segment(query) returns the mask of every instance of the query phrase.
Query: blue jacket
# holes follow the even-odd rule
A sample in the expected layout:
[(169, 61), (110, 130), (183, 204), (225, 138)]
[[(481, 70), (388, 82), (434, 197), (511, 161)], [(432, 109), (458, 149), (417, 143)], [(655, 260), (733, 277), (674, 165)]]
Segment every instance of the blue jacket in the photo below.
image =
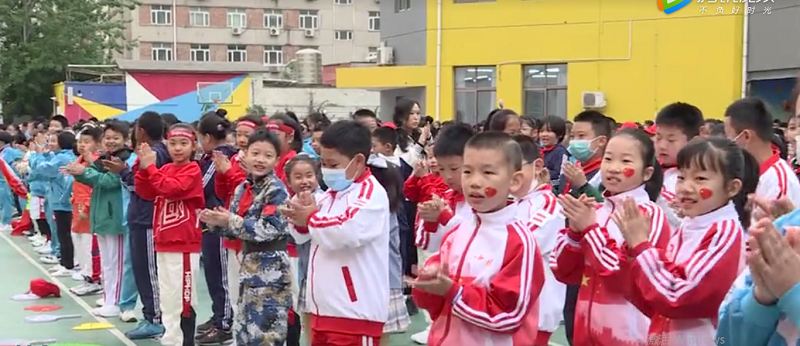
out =
[[(800, 321), (800, 284), (796, 285), (781, 297), (774, 306), (765, 306), (756, 301), (753, 295), (752, 279), (747, 271), (734, 285), (728, 298), (721, 306), (717, 340), (724, 340), (725, 346), (800, 346), (800, 340), (787, 344), (786, 329), (792, 329), (796, 334)], [(785, 233), (784, 226), (800, 226), (800, 208), (780, 218), (773, 223), (781, 233)]]
[[(128, 207), (130, 202), (130, 198), (131, 193), (123, 183), (122, 186), (122, 206), (123, 220), (122, 218), (123, 227), (127, 229), (128, 221), (127, 222)], [(132, 153), (126, 162), (126, 164), (129, 168), (133, 166), (137, 159), (137, 155)]]
[[(54, 153), (31, 153), (29, 160), (29, 172), (27, 180), (31, 195), (41, 197), (45, 197), (49, 193), (50, 185), (50, 181), (53, 177), (48, 171), (51, 165), (49, 163)], [(39, 168), (40, 166), (45, 167), (45, 172), (42, 172)], [(58, 167), (55, 167), (57, 172)]]
[[(133, 227), (149, 229), (152, 228), (153, 222), (154, 201), (143, 199), (135, 193), (134, 184), (134, 180), (135, 172), (131, 171), (133, 166), (128, 166), (120, 172), (120, 178), (124, 187), (131, 193), (130, 200), (127, 210), (127, 223), (129, 227)], [(156, 152), (156, 167), (160, 167), (171, 161), (166, 145), (163, 142), (159, 141), (151, 145), (152, 150)]]
[(304, 139), (303, 143), (302, 152), (307, 154), (311, 157), (313, 158), (317, 158), (318, 156), (317, 154), (311, 145), (312, 139), (311, 137)]
[[(215, 190), (215, 180), (216, 170), (213, 166), (213, 160), (210, 152), (204, 155), (203, 155), (199, 162), (200, 167), (203, 174), (203, 179), (205, 202), (207, 208), (214, 208), (219, 206), (223, 207), (227, 205), (227, 202), (217, 196)], [(238, 149), (229, 145), (221, 145), (213, 150), (219, 151), (226, 155), (229, 159), (237, 153)]]
[(543, 159), (545, 168), (547, 168), (550, 175), (551, 184), (555, 185), (558, 183), (561, 175), (561, 167), (565, 159), (565, 157), (569, 157), (569, 154), (566, 148), (564, 148), (561, 144), (557, 144), (552, 150), (544, 152), (544, 157)]
[(35, 186), (40, 188), (40, 182), (45, 185), (45, 198), (53, 211), (72, 211), (71, 198), (74, 177), (63, 174), (58, 169), (76, 160), (77, 159), (72, 149), (52, 153), (33, 154), (30, 159), (30, 176), (36, 178), (36, 184), (31, 183), (31, 189)]

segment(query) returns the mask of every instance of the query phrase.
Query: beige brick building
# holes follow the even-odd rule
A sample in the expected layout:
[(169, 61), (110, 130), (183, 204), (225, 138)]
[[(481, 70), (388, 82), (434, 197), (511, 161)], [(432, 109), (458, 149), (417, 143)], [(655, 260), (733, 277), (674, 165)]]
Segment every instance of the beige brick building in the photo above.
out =
[(335, 64), (356, 61), (365, 61), (376, 51), (380, 41), (380, 23), (379, 0), (142, 0), (139, 7), (125, 14), (129, 22), (125, 39), (138, 41), (138, 46), (118, 57), (133, 60), (177, 61), (250, 62), (279, 68), (292, 60), (299, 49), (312, 48), (322, 51), (323, 64)]

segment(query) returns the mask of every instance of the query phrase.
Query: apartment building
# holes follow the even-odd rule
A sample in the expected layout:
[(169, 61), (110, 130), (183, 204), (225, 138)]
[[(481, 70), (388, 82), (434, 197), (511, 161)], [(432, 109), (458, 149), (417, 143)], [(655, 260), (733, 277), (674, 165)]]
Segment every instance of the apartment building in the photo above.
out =
[(380, 41), (380, 19), (379, 0), (140, 0), (141, 5), (127, 14), (129, 23), (125, 38), (138, 41), (136, 47), (119, 58), (138, 60), (175, 61), (251, 62), (280, 68), (292, 60), (298, 50), (306, 48), (318, 49), (322, 54), (323, 64), (335, 64), (367, 60), (369, 56), (374, 56)]

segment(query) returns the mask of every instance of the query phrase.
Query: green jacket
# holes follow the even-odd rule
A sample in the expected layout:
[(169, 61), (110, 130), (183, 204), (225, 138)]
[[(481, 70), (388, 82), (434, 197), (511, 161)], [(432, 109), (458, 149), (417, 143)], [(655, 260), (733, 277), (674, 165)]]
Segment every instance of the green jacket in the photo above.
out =
[(91, 196), (90, 213), (90, 222), (92, 233), (97, 234), (106, 235), (125, 234), (125, 229), (123, 226), (123, 214), (122, 191), (120, 176), (112, 172), (104, 170), (93, 166), (86, 167), (83, 174), (75, 177), (75, 181), (91, 186), (93, 188)]
[(601, 184), (597, 188), (588, 183), (587, 183), (582, 186), (578, 188), (574, 188), (569, 192), (573, 197), (577, 198), (584, 193), (587, 197), (594, 198), (596, 202), (600, 203), (604, 203), (603, 192), (605, 191), (605, 187)]

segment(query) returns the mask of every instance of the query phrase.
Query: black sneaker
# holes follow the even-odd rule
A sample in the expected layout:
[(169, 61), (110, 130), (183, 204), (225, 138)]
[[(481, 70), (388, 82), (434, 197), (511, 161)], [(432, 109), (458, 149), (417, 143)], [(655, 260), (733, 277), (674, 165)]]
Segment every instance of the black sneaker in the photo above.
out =
[(227, 344), (232, 343), (233, 339), (231, 331), (226, 331), (213, 327), (212, 326), (202, 337), (195, 340), (197, 344), (202, 345), (223, 345)]
[(196, 329), (198, 335), (205, 334), (205, 332), (215, 327), (215, 324), (213, 319), (214, 318), (210, 319), (204, 323), (197, 326)]

